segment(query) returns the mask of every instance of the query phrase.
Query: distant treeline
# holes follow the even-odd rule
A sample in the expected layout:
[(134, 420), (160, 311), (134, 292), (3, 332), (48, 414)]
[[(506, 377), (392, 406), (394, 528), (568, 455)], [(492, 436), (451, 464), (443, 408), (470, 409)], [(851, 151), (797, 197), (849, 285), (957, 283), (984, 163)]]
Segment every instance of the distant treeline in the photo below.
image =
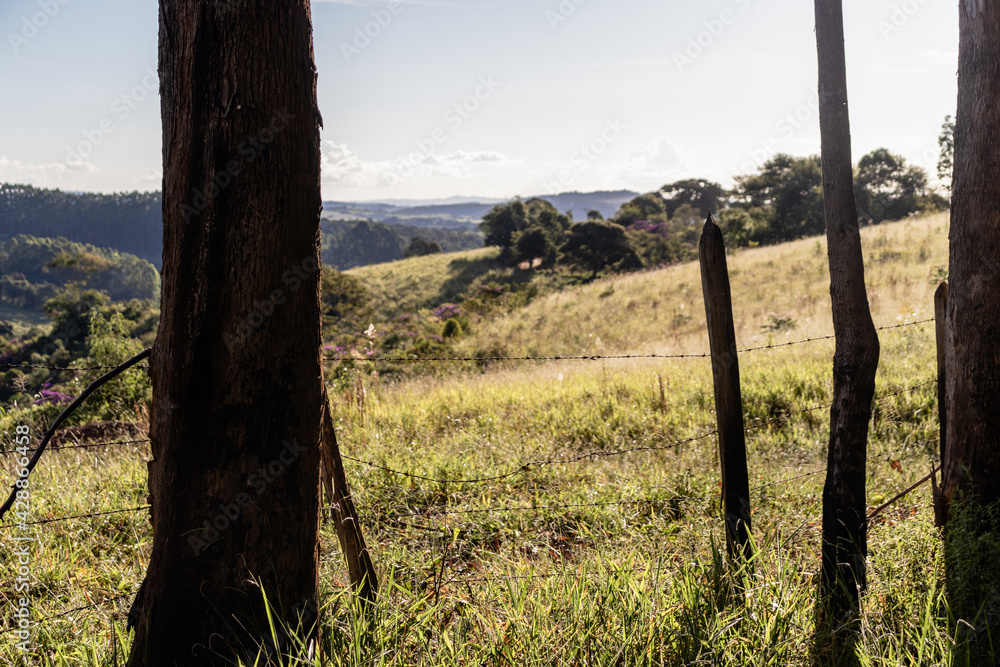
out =
[(76, 194), (21, 185), (2, 183), (0, 187), (0, 242), (25, 233), (37, 237), (59, 237), (100, 247), (113, 248), (149, 261), (159, 269), (162, 253), (161, 197), (159, 192), (134, 192), (105, 195), (92, 193)]
[[(20, 234), (53, 238), (57, 237), (132, 254), (151, 263), (159, 270), (162, 256), (161, 196), (159, 192), (102, 194), (87, 193), (78, 194), (5, 183), (0, 185), (0, 243)], [(429, 245), (436, 244), (444, 253), (482, 247), (482, 234), (474, 229), (469, 231), (390, 224), (367, 221), (336, 221), (323, 219), (323, 262), (341, 269), (403, 258), (415, 237)]]
[[(503, 260), (550, 270), (559, 266), (576, 267), (597, 274), (603, 271), (627, 271), (696, 259), (699, 235), (708, 213), (712, 211), (730, 247), (769, 245), (825, 232), (821, 161), (819, 156), (797, 157), (779, 153), (760, 166), (758, 173), (737, 176), (732, 190), (705, 179), (688, 179), (672, 183), (628, 201), (607, 221), (598, 210), (589, 211), (587, 221), (575, 222), (543, 199), (515, 200), (495, 206), (480, 223), (487, 245), (501, 248)], [(903, 158), (881, 147), (862, 157), (856, 166), (853, 180), (860, 224), (874, 224), (947, 209), (949, 201), (929, 187), (927, 173), (920, 167), (906, 164)]]
[(416, 254), (427, 254), (431, 252), (453, 252), (483, 247), (483, 236), (480, 232), (386, 224), (369, 220), (334, 220), (324, 219), (321, 224), (322, 234), (322, 262), (343, 271), (355, 267), (392, 261)]

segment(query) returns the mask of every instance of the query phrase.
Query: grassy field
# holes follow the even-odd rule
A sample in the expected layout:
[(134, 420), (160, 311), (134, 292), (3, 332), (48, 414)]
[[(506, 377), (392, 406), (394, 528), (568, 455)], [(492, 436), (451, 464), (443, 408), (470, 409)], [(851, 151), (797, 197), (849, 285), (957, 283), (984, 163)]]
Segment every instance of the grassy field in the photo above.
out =
[[(744, 353), (740, 358), (757, 560), (748, 572), (730, 573), (725, 564), (709, 360), (661, 358), (441, 365), (431, 374), (403, 376), (364, 371), (333, 395), (339, 440), (382, 586), (373, 621), (367, 624), (350, 596), (333, 526), (324, 524), (321, 550), (324, 665), (802, 665), (811, 661), (833, 342), (821, 341)], [(933, 323), (908, 324), (932, 317), (932, 293), (947, 263), (947, 217), (936, 216), (864, 229), (867, 276), (876, 326), (901, 326), (881, 331), (882, 352), (869, 452), (868, 502), (875, 507), (929, 472), (938, 445)], [(474, 320), (457, 345), (461, 353), (498, 348), (510, 355), (702, 354), (707, 348), (698, 266), (689, 264), (543, 292), (522, 308)], [(31, 564), (36, 665), (113, 665), (128, 645), (124, 618), (147, 562), (152, 536), (144, 510), (35, 525)], [(857, 652), (861, 665), (952, 665), (940, 535), (934, 527), (928, 489), (922, 488), (886, 510), (870, 527), (869, 587)], [(739, 251), (730, 258), (739, 346), (747, 348), (831, 334), (825, 241), (809, 238), (780, 246)], [(32, 521), (145, 505), (147, 444), (67, 450), (48, 453), (32, 479)], [(406, 312), (457, 300), (478, 283), (523, 279), (495, 264), (491, 249), (356, 269), (386, 311)], [(0, 568), (5, 601), (12, 600), (13, 529), (0, 526)], [(10, 633), (0, 635), (0, 665), (20, 664)], [(743, 594), (733, 592), (731, 580), (742, 579)], [(9, 433), (16, 415), (8, 414), (3, 423)]]

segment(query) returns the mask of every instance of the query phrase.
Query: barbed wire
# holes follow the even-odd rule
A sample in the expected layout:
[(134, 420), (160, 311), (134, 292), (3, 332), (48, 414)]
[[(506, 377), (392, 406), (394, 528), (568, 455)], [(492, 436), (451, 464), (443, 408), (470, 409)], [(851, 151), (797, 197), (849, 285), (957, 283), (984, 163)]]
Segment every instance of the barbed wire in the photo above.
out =
[[(76, 371), (99, 370), (113, 370), (117, 366), (89, 366), (85, 367), (57, 366), (37, 364), (22, 364), (0, 363), (0, 368), (13, 369), (42, 369), (60, 371)], [(126, 370), (148, 370), (149, 365), (137, 365)]]
[[(144, 439), (130, 440), (112, 442), (98, 443), (91, 443), (71, 445), (53, 445), (47, 449), (52, 450), (85, 449), (115, 446), (120, 446), (150, 442), (152, 441), (148, 438)], [(11, 454), (18, 453), (16, 449), (8, 449), (6, 450), (0, 450), (0, 455), (5, 454)]]
[[(386, 356), (375, 356), (354, 358), (350, 357), (323, 357), (323, 361), (369, 361), (379, 363), (456, 362), (501, 362), (510, 361), (514, 362), (535, 361), (588, 361), (654, 359), (677, 359), (710, 358), (711, 353), (633, 353), (635, 354), (589, 355), (518, 355), (510, 356), (496, 355), (479, 357), (475, 356), (392, 357)], [(792, 346), (819, 341), (836, 339), (835, 334), (814, 337), (781, 343), (770, 343), (766, 345), (738, 349), (736, 353), (746, 353)], [(884, 331), (934, 322), (933, 318), (878, 327), (875, 331)]]
[(24, 526), (39, 525), (62, 522), (79, 519), (83, 519), (125, 513), (142, 511), (150, 508), (150, 505), (138, 506), (138, 507), (89, 513), (31, 521), (0, 524), (0, 530)]
[(525, 462), (505, 472), (496, 475), (465, 479), (442, 479), (401, 471), (372, 462), (341, 454), (342, 458), (356, 463), (388, 472), (393, 474), (440, 484), (475, 484), (505, 479), (534, 468), (563, 464), (570, 464), (588, 460), (624, 455), (630, 453), (646, 451), (662, 451), (709, 437), (717, 433), (716, 428), (700, 435), (666, 445), (637, 447), (618, 450), (605, 451), (599, 450), (586, 453), (575, 457), (562, 459), (544, 459)]
[[(107, 603), (114, 603), (120, 600), (128, 599), (131, 595), (119, 595), (106, 600), (84, 605), (61, 612), (40, 618), (32, 622), (35, 624), (43, 623), (61, 618), (73, 613), (100, 607)], [(17, 630), (17, 626), (0, 629), (0, 635), (8, 634)]]
[[(679, 353), (675, 354), (650, 353), (644, 354), (590, 355), (561, 355), (481, 356), (392, 357), (380, 356), (367, 357), (358, 359), (382, 363), (413, 362), (488, 362), (511, 361), (569, 361), (586, 360), (590, 361), (607, 360), (711, 358), (710, 353)], [(0, 369), (42, 369), (60, 371), (111, 370), (117, 367), (99, 365), (78, 367), (37, 364), (22, 364), (0, 363)], [(736, 350), (739, 354), (781, 348), (819, 341), (835, 339), (835, 334), (778, 343), (773, 343)], [(933, 318), (877, 327), (875, 331), (884, 331), (934, 322)], [(326, 361), (339, 361), (352, 360), (348, 357), (322, 357)], [(128, 370), (148, 370), (149, 365), (137, 365)]]

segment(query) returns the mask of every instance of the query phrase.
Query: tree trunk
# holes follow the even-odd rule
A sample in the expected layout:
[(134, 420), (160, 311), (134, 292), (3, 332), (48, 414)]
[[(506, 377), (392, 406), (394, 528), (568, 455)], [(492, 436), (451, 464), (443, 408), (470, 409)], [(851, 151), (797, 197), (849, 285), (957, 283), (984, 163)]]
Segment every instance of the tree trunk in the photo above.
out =
[(956, 123), (947, 313), (947, 448), (943, 486), (946, 499), (951, 500), (957, 488), (977, 493), (985, 503), (1000, 502), (1000, 445), (1000, 318), (997, 307), (1000, 302), (1000, 113), (1000, 7), (996, 2), (964, 1), (960, 10), (959, 87)]
[(946, 517), (946, 567), (950, 608), (955, 618), (966, 622), (955, 626), (957, 657), (968, 664), (997, 665), (995, 646), (1000, 630), (1000, 486), (1000, 342), (1000, 159), (1000, 6), (994, 1), (966, 0), (960, 4), (959, 27), (958, 103), (954, 137), (954, 164), (946, 334), (945, 455), (942, 491)]
[(867, 549), (865, 478), (866, 474), (866, 444), (879, 355), (879, 343), (869, 310), (864, 277), (864, 267), (854, 191), (847, 93), (842, 0), (815, 0), (824, 204), (831, 285), (832, 311), (836, 343), (833, 365), (833, 405), (831, 409), (827, 476), (823, 496), (822, 597), (820, 631), (841, 627), (857, 610), (859, 594), (866, 584), (865, 560)]
[[(320, 187), (319, 119), (308, 0), (274, 0), (239, 4), (189, 0), (160, 0), (159, 46), (163, 135), (163, 257), (161, 319), (150, 362), (153, 395), (149, 481), (153, 531), (152, 553), (145, 582), (135, 604), (136, 631), (129, 666), (232, 664), (232, 657), (274, 653), (264, 599), (278, 621), (294, 628), (301, 618), (307, 627), (315, 622), (318, 573), (319, 477), (322, 376), (320, 353), (319, 245)], [(279, 629), (277, 644), (288, 645)]]

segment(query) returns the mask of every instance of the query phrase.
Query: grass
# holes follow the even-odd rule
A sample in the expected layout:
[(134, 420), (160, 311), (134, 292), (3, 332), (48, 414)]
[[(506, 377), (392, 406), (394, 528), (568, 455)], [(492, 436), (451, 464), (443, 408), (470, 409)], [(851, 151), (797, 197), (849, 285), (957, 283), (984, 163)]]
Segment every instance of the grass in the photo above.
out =
[[(723, 556), (716, 441), (709, 434), (714, 425), (710, 364), (704, 359), (648, 359), (455, 365), (435, 374), (407, 377), (361, 374), (334, 395), (336, 423), (353, 493), (382, 582), (373, 622), (367, 623), (350, 593), (333, 526), (323, 526), (321, 552), (323, 665), (810, 665), (815, 605), (833, 343), (827, 340), (741, 355), (756, 560), (748, 571), (730, 572)], [(474, 321), (459, 344), (470, 352), (500, 341), (511, 354), (702, 353), (707, 347), (697, 265), (688, 264), (544, 293), (522, 309)], [(102, 665), (128, 641), (123, 618), (148, 562), (151, 534), (144, 511), (35, 526), (31, 568), (35, 617), (36, 664)], [(860, 665), (955, 665), (944, 592), (944, 549), (929, 506), (929, 489), (921, 488), (883, 513), (870, 528), (869, 586), (856, 653)], [(868, 503), (875, 507), (927, 473), (938, 446), (934, 340), (932, 322), (883, 331), (876, 406), (869, 447)], [(824, 241), (808, 239), (780, 246), (741, 251), (730, 258), (739, 345), (753, 347), (831, 333)], [(864, 230), (869, 286), (876, 324), (889, 325), (932, 317), (933, 277), (947, 256), (947, 217), (934, 216)], [(147, 446), (49, 452), (32, 479), (33, 520), (144, 505)], [(433, 256), (356, 270), (386, 307), (425, 308), (503, 272), (484, 250), (453, 256)], [(11, 528), (0, 528), (0, 572), (13, 572)], [(0, 665), (19, 664), (9, 635), (0, 634)]]

